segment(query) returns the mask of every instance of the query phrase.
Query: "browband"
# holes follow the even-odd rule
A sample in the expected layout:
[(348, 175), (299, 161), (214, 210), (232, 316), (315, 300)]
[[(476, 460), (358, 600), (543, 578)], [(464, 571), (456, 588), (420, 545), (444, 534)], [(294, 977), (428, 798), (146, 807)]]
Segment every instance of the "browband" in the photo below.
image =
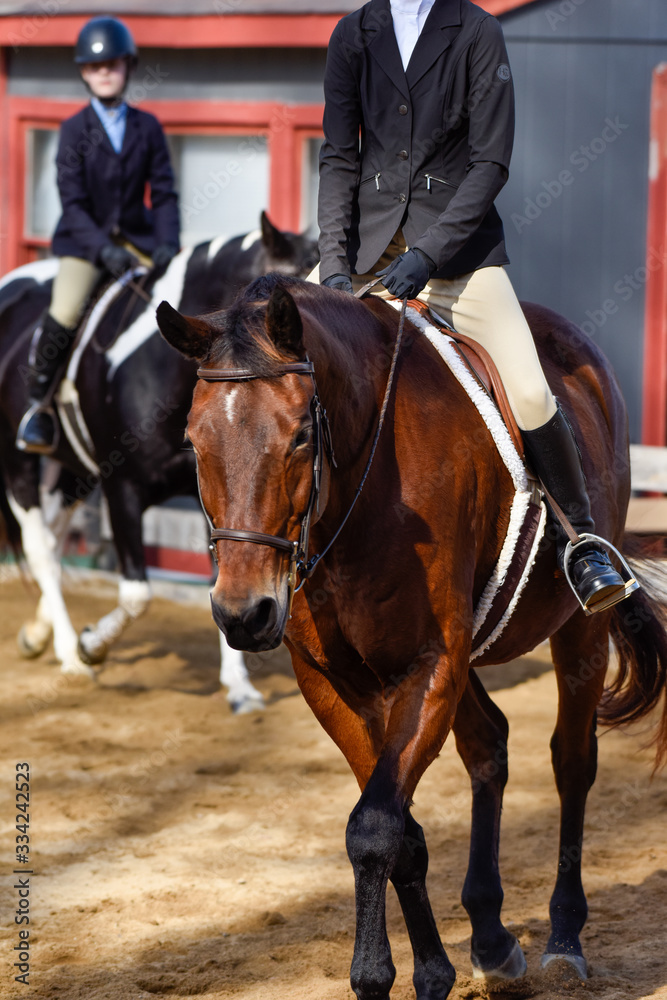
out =
[(246, 381), (255, 379), (280, 376), (291, 373), (307, 374), (314, 375), (314, 365), (312, 361), (283, 364), (277, 367), (274, 372), (267, 375), (260, 375), (249, 369), (232, 369), (198, 368), (197, 373), (198, 378), (207, 381)]

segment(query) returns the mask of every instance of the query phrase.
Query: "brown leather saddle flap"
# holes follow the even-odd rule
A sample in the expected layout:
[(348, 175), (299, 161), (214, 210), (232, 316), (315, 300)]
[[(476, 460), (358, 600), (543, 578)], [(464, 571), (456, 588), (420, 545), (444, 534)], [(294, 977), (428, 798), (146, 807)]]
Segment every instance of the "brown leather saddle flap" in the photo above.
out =
[(494, 401), (519, 455), (524, 460), (523, 440), (511, 408), (503, 382), (493, 360), (484, 347), (472, 339), (443, 325), (431, 312), (426, 304), (418, 300), (410, 300), (408, 304), (417, 311), (431, 324), (452, 338), (459, 354), (468, 369), (482, 387)]

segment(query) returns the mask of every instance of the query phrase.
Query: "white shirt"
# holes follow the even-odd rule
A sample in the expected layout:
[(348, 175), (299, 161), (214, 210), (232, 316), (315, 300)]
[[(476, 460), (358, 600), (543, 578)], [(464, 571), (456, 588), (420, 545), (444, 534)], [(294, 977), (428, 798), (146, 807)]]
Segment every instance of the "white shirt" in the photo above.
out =
[(394, 30), (404, 69), (406, 69), (420, 33), (435, 0), (390, 0)]

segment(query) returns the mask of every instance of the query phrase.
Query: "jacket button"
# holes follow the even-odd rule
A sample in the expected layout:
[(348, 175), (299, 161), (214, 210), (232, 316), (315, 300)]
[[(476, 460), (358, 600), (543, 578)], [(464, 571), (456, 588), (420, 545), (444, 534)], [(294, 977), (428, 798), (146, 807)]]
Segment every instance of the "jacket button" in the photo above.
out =
[(406, 195), (404, 193), (400, 193), (398, 196), (398, 201), (401, 203), (405, 203), (406, 199)]
[(409, 155), (407, 151), (406, 150), (402, 150), (396, 155), (402, 160), (407, 160)]
[(404, 115), (408, 113), (408, 109), (407, 105), (403, 104), (398, 107), (399, 114)]

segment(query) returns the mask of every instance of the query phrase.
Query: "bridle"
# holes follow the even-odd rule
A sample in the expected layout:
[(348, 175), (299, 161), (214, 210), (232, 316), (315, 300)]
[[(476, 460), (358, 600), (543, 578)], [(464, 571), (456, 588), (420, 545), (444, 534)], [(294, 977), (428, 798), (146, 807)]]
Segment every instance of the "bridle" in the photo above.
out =
[[(301, 520), (298, 540), (294, 541), (275, 535), (241, 529), (212, 528), (209, 547), (215, 556), (217, 540), (234, 540), (270, 546), (289, 555), (290, 563), (288, 582), (290, 607), (293, 594), (311, 576), (320, 557), (307, 558), (313, 513), (317, 509), (318, 516), (324, 453), (332, 465), (336, 467), (328, 417), (320, 399), (316, 383), (313, 363), (309, 359), (305, 361), (278, 365), (270, 375), (260, 375), (248, 369), (229, 369), (201, 368), (196, 372), (199, 379), (209, 382), (243, 382), (263, 378), (280, 377), (291, 374), (303, 374), (312, 376), (314, 390), (310, 405), (313, 424), (313, 455), (311, 488), (306, 511)], [(297, 589), (296, 582), (297, 572), (303, 580)]]
[[(387, 383), (370, 454), (361, 480), (346, 514), (334, 535), (321, 553), (308, 558), (309, 539), (313, 513), (316, 508), (319, 516), (319, 501), (324, 453), (335, 469), (336, 463), (327, 414), (319, 396), (313, 362), (309, 360), (278, 365), (270, 375), (260, 375), (249, 369), (198, 368), (197, 377), (208, 382), (240, 382), (284, 376), (291, 374), (311, 375), (314, 390), (310, 406), (313, 423), (313, 458), (311, 488), (306, 513), (302, 516), (298, 540), (294, 541), (275, 535), (241, 529), (211, 528), (209, 548), (216, 558), (216, 543), (220, 540), (233, 540), (270, 546), (290, 556), (290, 566), (288, 576), (288, 606), (291, 611), (292, 597), (313, 574), (317, 566), (333, 545), (352, 512), (368, 476), (384, 421), (390, 395), (403, 332), (407, 300), (404, 299)], [(358, 293), (359, 298), (375, 282), (371, 282)], [(297, 573), (302, 581), (296, 586)]]

